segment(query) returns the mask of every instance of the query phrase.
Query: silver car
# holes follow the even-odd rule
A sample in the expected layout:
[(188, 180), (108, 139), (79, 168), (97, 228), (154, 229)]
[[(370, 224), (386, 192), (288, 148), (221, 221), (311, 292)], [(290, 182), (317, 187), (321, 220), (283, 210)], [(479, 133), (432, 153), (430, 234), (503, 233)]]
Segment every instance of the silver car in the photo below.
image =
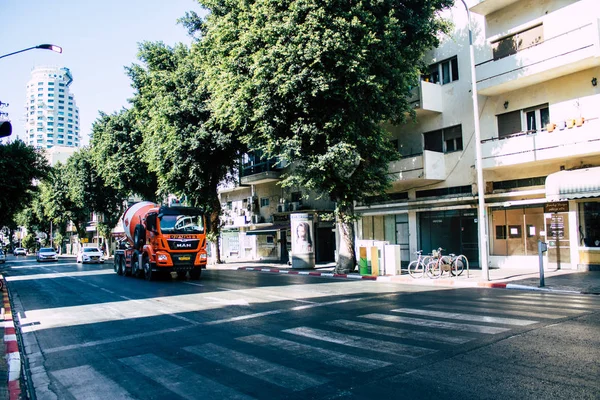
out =
[(53, 248), (40, 248), (37, 254), (36, 259), (37, 262), (46, 261), (58, 261), (58, 255)]

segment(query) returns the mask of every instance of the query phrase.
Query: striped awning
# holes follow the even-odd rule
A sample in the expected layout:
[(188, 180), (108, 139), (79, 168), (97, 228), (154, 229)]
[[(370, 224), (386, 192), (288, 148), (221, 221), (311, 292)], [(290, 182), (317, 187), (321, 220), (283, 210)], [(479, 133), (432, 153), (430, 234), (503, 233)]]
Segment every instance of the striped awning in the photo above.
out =
[(600, 167), (556, 172), (547, 176), (545, 184), (546, 198), (549, 201), (567, 200), (571, 199), (593, 197), (600, 197)]

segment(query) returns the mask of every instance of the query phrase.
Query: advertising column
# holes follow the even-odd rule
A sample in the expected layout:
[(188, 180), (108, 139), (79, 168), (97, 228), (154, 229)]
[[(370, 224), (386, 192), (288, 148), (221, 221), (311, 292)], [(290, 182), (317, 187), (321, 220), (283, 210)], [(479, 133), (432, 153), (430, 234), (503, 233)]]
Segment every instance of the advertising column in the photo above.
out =
[(292, 264), (291, 262), (292, 268), (315, 268), (315, 259), (313, 219), (313, 215), (305, 213), (290, 214), (292, 241)]

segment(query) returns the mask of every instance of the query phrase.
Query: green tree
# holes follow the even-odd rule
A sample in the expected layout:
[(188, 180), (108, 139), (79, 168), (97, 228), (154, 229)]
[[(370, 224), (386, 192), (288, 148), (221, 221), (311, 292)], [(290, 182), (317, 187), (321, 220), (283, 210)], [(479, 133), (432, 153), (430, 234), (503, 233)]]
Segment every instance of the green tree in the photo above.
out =
[[(209, 96), (205, 86), (203, 72), (196, 53), (182, 44), (172, 48), (160, 43), (145, 42), (140, 45), (139, 58), (144, 65), (133, 65), (128, 70), (136, 92), (132, 102), (144, 135), (145, 159), (150, 168), (158, 177), (158, 191), (164, 196), (170, 194), (185, 195), (190, 205), (203, 207), (209, 216), (210, 238), (218, 245), (214, 239), (219, 235), (221, 207), (216, 187), (230, 176), (241, 156), (242, 145), (230, 131), (216, 129), (208, 123), (211, 115), (205, 105)], [(217, 250), (217, 262), (221, 262)]]
[(418, 85), (422, 55), (438, 43), (437, 35), (447, 27), (437, 16), (436, 11), (452, 4), (451, 0), (367, 0), (363, 1), (317, 0), (268, 1), (264, 0), (198, 0), (210, 12), (201, 25), (191, 14), (186, 15), (188, 27), (200, 27), (204, 70), (210, 95), (210, 108), (217, 123), (243, 135), (244, 142), (267, 157), (277, 156), (295, 164), (296, 168), (282, 181), (283, 185), (298, 185), (328, 196), (336, 202), (336, 217), (341, 238), (336, 271), (342, 273), (354, 269), (356, 264), (353, 227), (355, 202), (367, 200), (369, 196), (384, 195), (390, 185), (388, 163), (398, 158), (397, 152), (390, 146), (388, 133), (381, 127), (383, 122), (402, 123), (411, 113), (410, 90)]
[(136, 116), (132, 110), (123, 109), (119, 112), (109, 115), (101, 112), (99, 118), (93, 123), (90, 149), (94, 166), (106, 185), (117, 190), (124, 199), (134, 194), (141, 196), (144, 200), (157, 201), (157, 175), (151, 171), (143, 156), (143, 135), (136, 122)]
[(35, 195), (37, 188), (33, 181), (45, 179), (50, 170), (49, 164), (41, 152), (19, 140), (6, 144), (0, 144), (0, 227), (5, 226), (11, 226), (13, 230), (15, 227), (14, 219), (17, 213), (27, 207), (30, 203)]

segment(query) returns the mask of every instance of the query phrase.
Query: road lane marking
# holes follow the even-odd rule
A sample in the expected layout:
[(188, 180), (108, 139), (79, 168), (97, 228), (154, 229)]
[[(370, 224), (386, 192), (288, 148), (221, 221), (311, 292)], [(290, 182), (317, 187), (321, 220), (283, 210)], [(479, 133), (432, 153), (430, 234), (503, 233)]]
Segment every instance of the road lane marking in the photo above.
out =
[(437, 332), (417, 331), (406, 329), (397, 328), (341, 319), (340, 320), (328, 321), (326, 324), (337, 327), (354, 330), (362, 331), (368, 333), (414, 340), (443, 342), (453, 344), (463, 344), (475, 339), (471, 337), (453, 336)]
[(453, 302), (455, 304), (459, 304), (477, 306), (483, 306), (488, 307), (494, 309), (503, 310), (507, 309), (508, 306), (510, 310), (520, 311), (520, 310), (536, 312), (555, 312), (564, 314), (577, 315), (581, 315), (583, 311), (579, 310), (566, 309), (557, 307), (547, 307), (531, 305), (509, 304), (502, 302), (488, 303), (484, 303), (476, 301), (458, 300)]
[(286, 367), (246, 354), (225, 348), (211, 343), (201, 345), (184, 347), (185, 350), (210, 361), (253, 377), (287, 389), (295, 391), (300, 391), (327, 383), (329, 380), (319, 376), (308, 374), (292, 368)]
[(111, 379), (106, 377), (88, 365), (81, 366), (50, 372), (69, 392), (75, 399), (98, 400), (104, 400), (108, 397), (111, 399), (135, 399), (127, 391)]
[[(158, 383), (179, 396), (188, 399), (208, 398), (239, 399), (251, 399), (253, 398), (241, 393), (231, 388), (181, 367), (177, 365), (152, 354), (145, 354), (119, 359), (119, 361), (141, 374)], [(200, 388), (202, 395), (200, 396), (197, 389)]]
[(509, 328), (493, 327), (479, 325), (458, 323), (438, 321), (391, 315), (373, 313), (373, 314), (362, 315), (361, 318), (366, 318), (376, 320), (413, 325), (424, 327), (445, 329), (488, 334), (496, 334), (509, 331)]
[(437, 352), (437, 350), (433, 349), (374, 339), (328, 331), (324, 330), (307, 327), (296, 327), (298, 328), (286, 329), (281, 332), (289, 333), (295, 335), (356, 348), (389, 354), (393, 354), (404, 357), (415, 358), (430, 354)]
[(295, 357), (306, 359), (338, 368), (344, 368), (356, 371), (369, 371), (384, 367), (391, 365), (391, 363), (378, 360), (350, 355), (309, 345), (303, 344), (288, 340), (260, 334), (236, 338), (236, 340), (271, 349), (278, 352), (284, 351)]
[(463, 320), (467, 321), (478, 322), (501, 324), (520, 326), (526, 326), (537, 323), (539, 321), (516, 319), (512, 318), (496, 317), (476, 315), (460, 313), (456, 313), (445, 311), (439, 311), (405, 308), (399, 309), (391, 309), (392, 312), (409, 314), (414, 315), (426, 316), (439, 318)]

